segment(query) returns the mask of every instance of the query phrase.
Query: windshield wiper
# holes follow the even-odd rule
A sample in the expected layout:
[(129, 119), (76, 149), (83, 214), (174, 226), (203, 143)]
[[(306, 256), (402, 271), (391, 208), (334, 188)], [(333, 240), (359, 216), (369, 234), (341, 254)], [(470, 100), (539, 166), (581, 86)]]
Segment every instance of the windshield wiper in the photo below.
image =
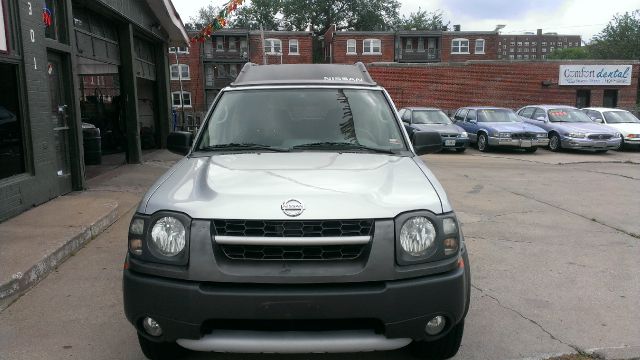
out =
[(360, 144), (344, 142), (318, 142), (316, 143), (302, 144), (291, 147), (292, 150), (299, 149), (332, 149), (355, 150), (361, 150), (387, 154), (398, 154), (394, 151), (389, 149), (382, 149), (370, 147), (365, 146)]
[(229, 143), (225, 144), (221, 144), (206, 146), (199, 149), (196, 151), (226, 151), (249, 150), (262, 150), (278, 152), (288, 152), (289, 149), (275, 147), (267, 145), (251, 143)]

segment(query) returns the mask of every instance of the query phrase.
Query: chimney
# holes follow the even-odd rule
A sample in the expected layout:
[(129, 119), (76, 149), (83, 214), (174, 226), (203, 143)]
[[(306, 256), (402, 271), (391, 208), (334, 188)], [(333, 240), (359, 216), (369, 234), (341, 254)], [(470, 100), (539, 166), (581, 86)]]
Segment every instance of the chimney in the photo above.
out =
[(537, 35), (540, 36), (542, 35), (542, 29), (537, 29)]
[(459, 31), (457, 32), (461, 31), (461, 25), (453, 25), (454, 32), (455, 31)]

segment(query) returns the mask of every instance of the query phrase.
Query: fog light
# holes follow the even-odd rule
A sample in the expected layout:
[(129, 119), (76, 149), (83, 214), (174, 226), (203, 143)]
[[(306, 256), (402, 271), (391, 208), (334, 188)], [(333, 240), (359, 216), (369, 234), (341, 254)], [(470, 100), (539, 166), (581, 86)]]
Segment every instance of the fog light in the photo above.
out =
[(451, 255), (457, 252), (458, 248), (458, 240), (454, 238), (448, 238), (444, 240), (444, 251), (446, 256)]
[(129, 242), (129, 248), (131, 253), (135, 255), (142, 255), (143, 251), (142, 248), (142, 240), (140, 239), (130, 239)]
[(445, 318), (442, 316), (436, 316), (428, 322), (425, 328), (425, 332), (429, 335), (436, 335), (440, 333), (445, 328), (446, 322)]
[(143, 327), (146, 332), (150, 335), (156, 337), (162, 335), (162, 329), (160, 325), (153, 319), (149, 317), (146, 317), (143, 321)]

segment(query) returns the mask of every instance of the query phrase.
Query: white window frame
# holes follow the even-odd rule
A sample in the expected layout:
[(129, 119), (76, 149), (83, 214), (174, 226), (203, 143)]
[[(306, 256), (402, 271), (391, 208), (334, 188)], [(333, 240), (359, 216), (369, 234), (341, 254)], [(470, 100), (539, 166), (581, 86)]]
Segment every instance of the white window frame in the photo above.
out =
[[(346, 53), (348, 55), (357, 55), (357, 43), (356, 39), (349, 39), (347, 40)], [(350, 48), (353, 48), (353, 51), (350, 51)]]
[[(365, 55), (382, 55), (382, 44), (380, 39), (377, 39), (372, 38), (368, 39), (364, 39), (363, 42), (363, 50), (362, 54)], [(367, 49), (367, 43), (369, 43), (369, 49)], [(378, 48), (378, 51), (375, 51), (376, 47)]]
[(171, 53), (173, 54), (177, 52), (177, 54), (189, 54), (189, 47), (169, 47), (169, 53)]
[[(170, 72), (171, 80), (180, 80), (180, 74), (182, 74), (182, 80), (191, 80), (190, 75), (190, 68), (188, 64), (174, 64), (170, 65)], [(176, 67), (178, 67), (178, 76), (174, 76), (173, 74)], [(187, 73), (186, 77), (184, 74), (185, 68)]]
[[(475, 42), (475, 54), (485, 54), (485, 49), (486, 43), (485, 39), (476, 39)], [(479, 49), (479, 43), (483, 44), (482, 45), (480, 52)]]
[[(171, 96), (172, 105), (174, 108), (178, 108), (183, 106), (183, 104), (185, 97), (184, 95), (188, 95), (189, 102), (188, 106), (185, 102), (184, 107), (187, 108), (192, 108), (192, 101), (191, 92), (185, 91), (182, 92), (182, 97), (180, 91), (174, 91), (176, 92), (172, 92), (172, 98)], [(177, 105), (175, 99), (176, 101), (175, 95), (178, 95), (179, 99), (179, 100)]]
[[(297, 39), (290, 39), (289, 42), (289, 55), (300, 55), (299, 44), (299, 40)], [(294, 45), (295, 43), (295, 51), (292, 51), (292, 45)]]
[(217, 52), (223, 52), (224, 50), (224, 37), (220, 36), (216, 36), (218, 37), (215, 37), (216, 49)]
[[(451, 54), (470, 54), (469, 49), (469, 40), (465, 38), (456, 38), (451, 41)], [(467, 51), (462, 51), (465, 47)], [(466, 41), (466, 45), (462, 44)]]
[[(282, 41), (283, 40), (274, 38), (264, 39), (264, 52), (269, 55), (281, 55), (282, 53)], [(278, 53), (276, 50), (277, 46), (276, 45), (278, 42), (279, 44), (280, 51)]]

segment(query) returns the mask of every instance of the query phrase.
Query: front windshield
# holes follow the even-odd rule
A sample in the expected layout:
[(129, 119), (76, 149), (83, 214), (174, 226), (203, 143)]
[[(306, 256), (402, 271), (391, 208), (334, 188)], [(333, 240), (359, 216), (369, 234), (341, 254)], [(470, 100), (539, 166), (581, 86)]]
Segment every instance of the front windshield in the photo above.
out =
[(585, 113), (577, 109), (565, 108), (559, 109), (552, 109), (548, 111), (549, 121), (554, 122), (572, 122), (570, 123), (585, 122), (589, 123), (593, 122)]
[(604, 112), (604, 116), (607, 123), (613, 124), (622, 123), (640, 123), (640, 120), (631, 113), (627, 111), (608, 111)]
[(451, 120), (447, 116), (443, 111), (439, 110), (413, 110), (413, 116), (412, 123), (417, 124), (452, 124)]
[(336, 89), (270, 89), (231, 91), (224, 93), (215, 108), (208, 122), (196, 150), (210, 150), (241, 145), (246, 147), (259, 145), (265, 149), (291, 150), (295, 148), (312, 147), (319, 149), (367, 147), (374, 149), (393, 151), (406, 149), (396, 120), (382, 91), (376, 90)]
[(482, 109), (477, 111), (477, 116), (478, 122), (519, 122), (518, 116), (516, 115), (514, 111), (507, 109)]

